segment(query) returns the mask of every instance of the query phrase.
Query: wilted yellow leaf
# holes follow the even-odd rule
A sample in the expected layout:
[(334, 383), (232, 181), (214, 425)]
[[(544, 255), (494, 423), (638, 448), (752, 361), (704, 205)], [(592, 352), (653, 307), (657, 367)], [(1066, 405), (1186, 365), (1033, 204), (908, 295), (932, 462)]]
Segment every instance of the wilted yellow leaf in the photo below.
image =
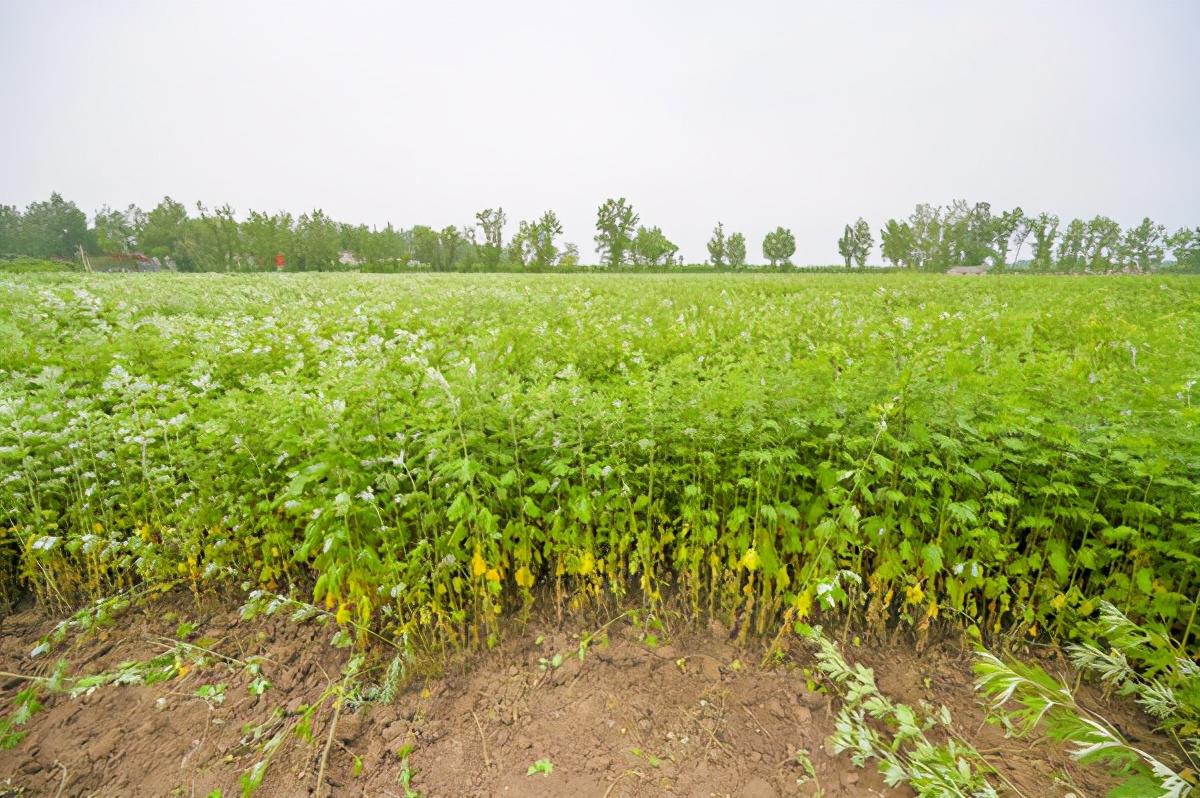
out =
[(800, 619), (807, 617), (811, 610), (813, 599), (811, 590), (806, 589), (796, 597), (794, 604), (796, 611), (796, 617)]
[(739, 565), (747, 570), (752, 572), (758, 569), (761, 564), (761, 560), (755, 549), (751, 547), (744, 553), (739, 562)]
[(905, 588), (906, 598), (906, 602), (911, 605), (915, 605), (920, 603), (924, 600), (925, 594), (921, 586), (918, 584), (916, 585), (908, 586)]

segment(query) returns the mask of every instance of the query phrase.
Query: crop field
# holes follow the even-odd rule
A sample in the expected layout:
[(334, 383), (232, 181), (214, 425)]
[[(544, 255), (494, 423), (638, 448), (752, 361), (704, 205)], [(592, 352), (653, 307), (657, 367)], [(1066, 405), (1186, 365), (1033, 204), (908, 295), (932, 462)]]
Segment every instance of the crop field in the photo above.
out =
[[(733, 645), (772, 651), (808, 638), (881, 640), (900, 633), (920, 642), (952, 635), (998, 651), (1048, 642), (1098, 641), (1090, 626), (1097, 617), (1121, 618), (1174, 663), (1192, 661), (1200, 632), (1200, 283), (1185, 277), (1095, 278), (867, 276), (157, 275), (0, 275), (0, 580), (9, 609), (31, 594), (43, 610), (69, 620), (44, 634), (39, 653), (52, 652), (72, 633), (155, 592), (232, 596), (246, 613), (324, 621), (335, 646), (394, 658), (388, 674), (466, 652), (502, 648), (523, 619), (631, 616), (646, 647), (668, 643), (673, 623), (719, 622)], [(1200, 734), (1185, 708), (1157, 725), (1183, 739)], [(829, 651), (818, 647), (832, 683), (845, 683)], [(1173, 766), (1191, 790), (1185, 752)], [(577, 640), (580, 662), (593, 637)]]

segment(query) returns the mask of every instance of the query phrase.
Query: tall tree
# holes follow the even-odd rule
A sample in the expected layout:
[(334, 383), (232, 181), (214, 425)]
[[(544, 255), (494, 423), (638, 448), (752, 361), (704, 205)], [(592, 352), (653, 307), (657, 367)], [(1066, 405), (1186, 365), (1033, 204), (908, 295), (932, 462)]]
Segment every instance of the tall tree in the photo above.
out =
[(493, 209), (489, 208), (478, 212), (475, 216), (477, 223), (483, 234), (483, 243), (480, 247), (480, 257), (485, 264), (493, 268), (499, 264), (503, 250), (503, 228), (506, 223), (507, 219), (503, 208)]
[(30, 203), (21, 220), (20, 231), (23, 253), (39, 257), (53, 257), (68, 258), (74, 256), (78, 247), (82, 246), (86, 249), (92, 249), (86, 214), (73, 203), (65, 199), (55, 191), (47, 201)]
[(445, 271), (452, 271), (465, 252), (465, 240), (456, 226), (449, 225), (438, 232), (439, 255), (434, 265), (437, 269)]
[(296, 220), (294, 243), (296, 255), (295, 260), (296, 268), (307, 271), (321, 271), (337, 269), (341, 249), (341, 236), (337, 224), (319, 208), (309, 213), (303, 214)]
[(559, 253), (556, 238), (562, 234), (562, 226), (556, 214), (552, 211), (548, 210), (538, 219), (531, 222), (521, 221), (517, 235), (510, 241), (510, 252), (512, 260), (524, 266), (541, 271), (554, 266), (559, 260)]
[(1069, 272), (1078, 270), (1086, 265), (1084, 254), (1085, 241), (1087, 233), (1087, 225), (1082, 219), (1072, 219), (1062, 233), (1059, 243), (1057, 257), (1057, 269)]
[(854, 237), (854, 231), (851, 225), (845, 225), (843, 234), (837, 243), (839, 255), (843, 258), (844, 262), (846, 268), (850, 268), (855, 254), (856, 248)]
[(580, 261), (580, 254), (578, 246), (572, 242), (566, 242), (558, 260), (558, 265), (563, 268), (573, 268), (578, 266)]
[(413, 260), (422, 265), (432, 268), (437, 268), (440, 255), (440, 246), (438, 232), (425, 225), (415, 225), (408, 234), (411, 241), (411, 252)]
[(941, 236), (941, 208), (925, 204), (918, 204), (908, 220), (912, 241), (911, 256), (913, 266), (919, 270), (933, 270), (944, 269), (945, 265), (938, 262)]
[(951, 231), (954, 241), (952, 248), (953, 254), (950, 265), (981, 266), (994, 257), (993, 242), (995, 221), (991, 211), (990, 203), (980, 201), (971, 206), (963, 199), (952, 204), (950, 211), (952, 218)]
[(1085, 240), (1085, 253), (1091, 270), (1101, 272), (1109, 271), (1115, 268), (1118, 259), (1122, 232), (1119, 224), (1111, 218), (1098, 215), (1087, 223), (1087, 234)]
[(596, 225), (597, 233), (594, 238), (598, 252), (604, 265), (613, 268), (623, 265), (627, 260), (632, 248), (634, 232), (638, 226), (639, 217), (623, 197), (618, 199), (608, 199), (598, 208)]
[(853, 227), (853, 239), (854, 243), (853, 258), (860, 268), (864, 267), (874, 245), (872, 234), (869, 224), (860, 216)]
[(184, 246), (189, 218), (185, 206), (167, 196), (154, 208), (148, 212), (140, 235), (139, 246), (145, 254), (160, 258), (170, 258), (176, 261), (184, 268), (188, 268), (192, 265)]
[(276, 256), (283, 255), (285, 267), (290, 264), (294, 266), (295, 249), (294, 242), (294, 221), (292, 215), (287, 213), (269, 214), (257, 211), (250, 211), (245, 221), (241, 223), (243, 249), (258, 269), (270, 269), (274, 267)]
[(521, 266), (523, 268), (530, 266), (533, 261), (533, 252), (536, 235), (536, 222), (521, 220), (518, 225), (518, 230), (510, 239), (507, 249), (507, 256), (510, 263)]
[[(1010, 211), (1003, 212), (1000, 216), (994, 218), (991, 230), (991, 249), (994, 266), (1000, 268), (1007, 267), (1008, 252), (1024, 223), (1024, 213), (1021, 207), (1017, 207)], [(1024, 242), (1023, 236), (1018, 243), (1018, 255), (1020, 244)]]
[(1141, 271), (1148, 271), (1161, 265), (1163, 259), (1166, 230), (1163, 225), (1156, 224), (1146, 216), (1138, 226), (1131, 228), (1125, 233), (1120, 246), (1123, 262)]
[(762, 248), (764, 257), (768, 259), (772, 267), (791, 265), (790, 259), (795, 251), (795, 240), (791, 231), (780, 226), (765, 236), (763, 241)]
[(130, 253), (136, 248), (138, 233), (145, 221), (145, 214), (135, 205), (131, 204), (126, 210), (122, 211), (103, 206), (95, 215), (93, 225), (97, 246), (101, 252), (111, 255)]
[(707, 248), (709, 255), (709, 261), (713, 267), (719, 269), (724, 267), (727, 261), (726, 244), (726, 237), (724, 232), (723, 223), (719, 222), (713, 230), (713, 234), (707, 243)]
[(731, 234), (728, 238), (726, 244), (726, 257), (728, 264), (731, 268), (738, 269), (745, 267), (747, 254), (745, 236), (739, 232)]
[(675, 264), (675, 257), (679, 247), (669, 240), (658, 226), (650, 228), (640, 226), (633, 241), (631, 250), (634, 263), (643, 266), (667, 266)]
[(883, 259), (901, 267), (910, 268), (914, 266), (914, 250), (913, 231), (911, 225), (907, 222), (889, 219), (881, 231), (881, 252)]
[(1167, 239), (1167, 244), (1171, 249), (1176, 265), (1177, 270), (1189, 272), (1200, 272), (1200, 226), (1193, 229), (1181, 228)]
[(1034, 240), (1034, 249), (1032, 267), (1039, 271), (1049, 271), (1053, 265), (1053, 256), (1059, 222), (1059, 217), (1050, 214), (1042, 213), (1030, 221), (1031, 232)]
[(234, 210), (227, 204), (210, 211), (198, 202), (196, 206), (199, 216), (189, 227), (185, 244), (192, 261), (199, 268), (232, 271), (240, 259), (241, 250), (239, 226), (234, 216)]
[(19, 253), (22, 248), (21, 234), (22, 213), (16, 206), (6, 205), (0, 205), (0, 256)]

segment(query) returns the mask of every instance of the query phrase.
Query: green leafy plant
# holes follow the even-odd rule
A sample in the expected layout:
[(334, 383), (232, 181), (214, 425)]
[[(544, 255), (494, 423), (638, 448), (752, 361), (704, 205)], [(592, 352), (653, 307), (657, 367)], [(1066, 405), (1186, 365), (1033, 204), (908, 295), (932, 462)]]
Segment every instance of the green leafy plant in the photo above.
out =
[(1114, 774), (1122, 777), (1121, 784), (1108, 794), (1114, 798), (1138, 795), (1147, 798), (1180, 798), (1194, 794), (1194, 777), (1178, 772), (1156, 756), (1131, 744), (1112, 723), (1096, 712), (1080, 706), (1069, 688), (1049, 675), (1038, 666), (1012, 661), (1005, 662), (989, 652), (980, 651), (976, 661), (977, 689), (990, 699), (990, 717), (1002, 724), (1010, 734), (1023, 737), (1042, 725), (1051, 737), (1070, 746), (1072, 756), (1083, 764), (1099, 763), (1108, 767)]
[[(805, 636), (815, 650), (816, 668), (844, 700), (835, 719), (835, 731), (828, 742), (835, 753), (849, 753), (851, 762), (863, 768), (870, 759), (878, 760), (880, 773), (891, 788), (906, 783), (919, 795), (934, 798), (995, 798), (998, 794), (982, 772), (990, 769), (970, 744), (953, 733), (949, 711), (944, 707), (924, 715), (908, 705), (894, 702), (878, 689), (872, 669), (847, 662), (835, 645), (823, 636), (819, 628), (805, 630)], [(951, 737), (944, 745), (936, 743), (925, 734), (937, 725), (950, 733)]]

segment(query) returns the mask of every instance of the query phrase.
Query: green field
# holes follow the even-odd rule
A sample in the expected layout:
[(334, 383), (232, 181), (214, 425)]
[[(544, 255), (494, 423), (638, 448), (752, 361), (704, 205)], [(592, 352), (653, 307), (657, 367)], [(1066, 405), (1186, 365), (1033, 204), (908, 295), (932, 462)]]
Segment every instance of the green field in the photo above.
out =
[(717, 614), (746, 632), (775, 633), (786, 622), (850, 609), (871, 623), (956, 624), (990, 636), (1061, 631), (1105, 598), (1155, 628), (1195, 641), (1200, 541), (1200, 391), (1200, 283), (1186, 278), (949, 278), (918, 276), (326, 276), (29, 275), (0, 277), (0, 495), (6, 592), (13, 598), (20, 584), (61, 609), (143, 583), (229, 584), (292, 594), (333, 610), (348, 630), (421, 644), (472, 644), (497, 634), (499, 615), (529, 607), (538, 595), (563, 607), (605, 601)]

